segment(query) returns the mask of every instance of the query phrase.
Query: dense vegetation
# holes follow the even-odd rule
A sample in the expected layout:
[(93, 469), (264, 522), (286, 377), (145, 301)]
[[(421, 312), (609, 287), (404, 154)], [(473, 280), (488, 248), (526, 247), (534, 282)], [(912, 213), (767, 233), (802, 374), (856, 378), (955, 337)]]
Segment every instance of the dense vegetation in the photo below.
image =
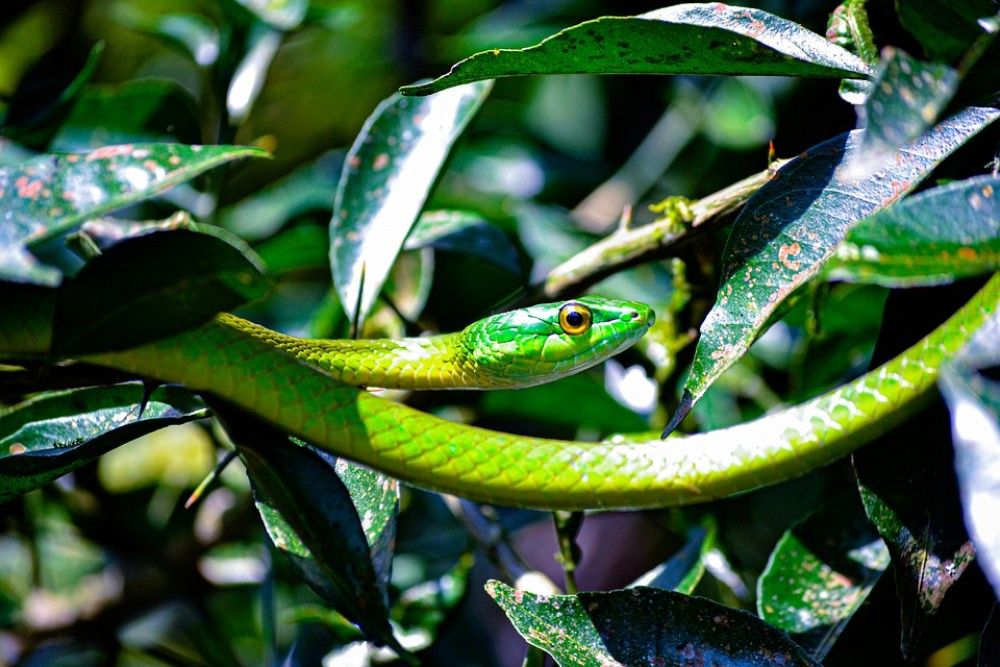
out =
[[(338, 444), (305, 442), (227, 400), (86, 358), (194, 331), (225, 310), (299, 338), (389, 338), (455, 331), (492, 312), (592, 293), (644, 301), (656, 310), (656, 324), (634, 348), (592, 370), (530, 389), (477, 392), (384, 392), (382, 396), (448, 420), (520, 435), (592, 442), (619, 434), (706, 433), (768, 415), (835, 389), (903, 352), (958, 310), (1000, 266), (1000, 12), (991, 0), (816, 3), (768, 2), (752, 9), (715, 4), (561, 2), (260, 0), (31, 0), (13, 2), (0, 30), (0, 509), (0, 664), (243, 665), (263, 664), (624, 665), (1000, 665), (1000, 526), (993, 511), (999, 497), (1000, 327), (993, 316), (954, 358), (940, 359), (940, 395), (879, 422), (865, 449), (763, 490), (738, 481), (724, 500), (638, 512), (539, 511), (489, 505), (422, 490), (334, 456)], [(833, 410), (812, 415), (835, 430), (845, 416)]]

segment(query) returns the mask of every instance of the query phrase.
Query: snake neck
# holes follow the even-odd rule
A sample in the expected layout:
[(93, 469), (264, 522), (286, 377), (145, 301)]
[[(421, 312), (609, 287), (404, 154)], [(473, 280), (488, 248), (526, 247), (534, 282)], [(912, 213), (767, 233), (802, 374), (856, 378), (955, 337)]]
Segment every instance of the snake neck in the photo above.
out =
[(219, 323), (269, 343), (299, 360), (320, 369), (335, 380), (346, 385), (400, 389), (464, 389), (493, 387), (497, 383), (484, 373), (466, 353), (459, 333), (417, 338), (360, 340), (326, 340), (302, 339), (280, 334), (232, 315), (224, 314), (218, 317)]

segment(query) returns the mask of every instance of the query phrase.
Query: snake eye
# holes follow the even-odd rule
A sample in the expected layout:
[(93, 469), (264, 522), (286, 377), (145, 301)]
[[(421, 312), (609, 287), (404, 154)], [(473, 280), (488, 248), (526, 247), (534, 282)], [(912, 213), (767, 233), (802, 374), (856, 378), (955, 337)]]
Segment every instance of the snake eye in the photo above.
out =
[(593, 321), (592, 314), (589, 308), (581, 304), (571, 302), (566, 304), (560, 308), (559, 315), (559, 323), (562, 329), (566, 334), (575, 336), (582, 334), (589, 330)]

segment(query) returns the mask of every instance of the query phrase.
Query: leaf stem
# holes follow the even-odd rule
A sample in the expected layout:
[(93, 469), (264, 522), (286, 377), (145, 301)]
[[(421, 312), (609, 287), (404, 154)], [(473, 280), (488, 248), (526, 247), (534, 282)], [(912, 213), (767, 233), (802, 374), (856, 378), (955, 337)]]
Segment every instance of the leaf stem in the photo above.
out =
[(575, 541), (583, 522), (584, 512), (554, 511), (553, 516), (560, 553), (556, 557), (564, 569), (565, 590), (567, 594), (575, 594), (579, 591), (575, 578), (575, 571), (582, 554), (579, 546)]

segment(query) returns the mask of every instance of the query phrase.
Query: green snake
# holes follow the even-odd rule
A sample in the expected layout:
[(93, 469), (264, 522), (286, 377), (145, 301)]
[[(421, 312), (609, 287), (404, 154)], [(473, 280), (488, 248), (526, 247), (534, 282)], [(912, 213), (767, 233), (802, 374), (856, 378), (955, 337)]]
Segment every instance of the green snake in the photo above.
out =
[[(285, 431), (327, 450), (425, 488), (498, 504), (552, 509), (641, 508), (704, 502), (795, 477), (840, 458), (893, 425), (934, 388), (939, 370), (995, 311), (1000, 300), (1000, 275), (993, 277), (964, 307), (914, 346), (877, 369), (808, 402), (729, 428), (666, 440), (617, 438), (599, 442), (561, 441), (506, 434), (444, 420), (373, 395), (359, 386), (412, 388), (515, 387), (544, 382), (594, 364), (634, 343), (649, 327), (654, 316), (646, 305), (594, 297), (531, 307), (485, 318), (456, 334), (400, 340), (352, 341), (310, 341), (288, 337), (231, 315), (221, 315), (199, 328), (127, 350), (84, 357), (84, 361), (218, 395)], [(0, 361), (48, 358), (53, 299), (35, 289), (6, 288), (0, 320)]]

